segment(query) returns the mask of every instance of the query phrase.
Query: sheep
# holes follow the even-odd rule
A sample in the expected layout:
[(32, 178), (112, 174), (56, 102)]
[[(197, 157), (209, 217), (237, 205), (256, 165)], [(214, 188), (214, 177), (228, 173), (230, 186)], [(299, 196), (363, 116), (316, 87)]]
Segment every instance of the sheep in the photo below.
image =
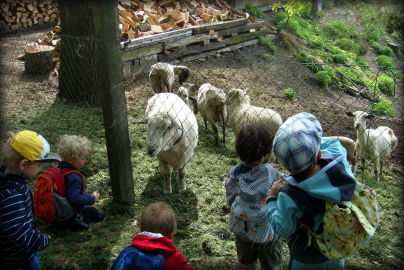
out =
[(149, 75), (149, 78), (151, 82), (152, 88), (155, 93), (172, 92), (175, 79), (175, 75), (179, 77), (179, 84), (182, 85), (186, 81), (190, 74), (190, 70), (186, 66), (178, 65), (172, 65), (167, 63), (159, 62), (152, 65)]
[(380, 126), (375, 129), (366, 129), (366, 119), (373, 117), (368, 113), (361, 111), (356, 111), (355, 113), (347, 112), (347, 115), (355, 117), (354, 126), (357, 131), (357, 136), (356, 147), (358, 155), (361, 161), (362, 169), (366, 168), (365, 167), (365, 159), (368, 160), (373, 161), (374, 165), (374, 172), (377, 179), (379, 181), (382, 175), (383, 159), (389, 156), (396, 146), (398, 142), (397, 138), (394, 134), (393, 130), (388, 127), (384, 126)]
[(145, 113), (145, 123), (147, 123), (147, 132), (146, 143), (147, 153), (151, 156), (156, 156), (158, 160), (160, 171), (163, 177), (164, 185), (163, 189), (165, 193), (172, 193), (171, 174), (173, 168), (179, 169), (179, 176), (178, 189), (180, 192), (186, 190), (185, 181), (186, 165), (191, 159), (198, 142), (198, 126), (196, 118), (192, 111), (177, 94), (169, 93), (159, 93), (151, 97), (148, 101)]
[(329, 136), (325, 138), (327, 138), (333, 140), (338, 140), (341, 144), (347, 151), (347, 160), (351, 163), (352, 169), (353, 173), (354, 172), (356, 171), (357, 161), (356, 142), (353, 140), (347, 137), (341, 136)]
[(203, 83), (200, 87), (198, 91), (197, 100), (197, 107), (203, 118), (205, 126), (205, 129), (207, 129), (207, 122), (209, 122), (213, 129), (215, 137), (215, 145), (218, 146), (218, 130), (214, 122), (222, 122), (223, 138), (223, 143), (225, 143), (225, 131), (227, 115), (227, 111), (225, 103), (226, 101), (226, 95), (224, 91), (208, 83)]
[(275, 135), (279, 127), (283, 123), (281, 116), (275, 111), (268, 108), (254, 106), (250, 104), (250, 99), (245, 90), (234, 88), (229, 91), (227, 97), (226, 102), (228, 114), (228, 123), (232, 129), (235, 135), (237, 136), (243, 127), (250, 123), (256, 122), (260, 122), (265, 123), (269, 127), (272, 132), (273, 137)]

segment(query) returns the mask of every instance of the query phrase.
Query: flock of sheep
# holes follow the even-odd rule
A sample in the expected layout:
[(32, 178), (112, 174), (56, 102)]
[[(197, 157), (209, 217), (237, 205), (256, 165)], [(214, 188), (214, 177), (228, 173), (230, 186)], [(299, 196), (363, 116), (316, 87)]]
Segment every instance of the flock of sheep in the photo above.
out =
[[(146, 148), (149, 155), (157, 157), (164, 184), (164, 193), (172, 193), (171, 178), (172, 169), (176, 168), (179, 172), (178, 190), (183, 192), (186, 188), (185, 181), (186, 166), (192, 157), (198, 142), (198, 124), (195, 114), (200, 113), (203, 118), (206, 130), (208, 122), (214, 131), (215, 139), (215, 145), (219, 144), (218, 128), (215, 123), (220, 123), (223, 131), (223, 143), (225, 143), (226, 125), (230, 126), (236, 136), (246, 124), (254, 122), (262, 122), (268, 125), (274, 136), (283, 121), (279, 113), (268, 108), (252, 106), (246, 90), (233, 88), (226, 94), (224, 90), (207, 83), (201, 85), (198, 90), (197, 97), (193, 97), (189, 93), (190, 84), (185, 83), (190, 74), (190, 70), (184, 66), (167, 64), (160, 62), (151, 66), (149, 76), (154, 94), (148, 101), (144, 118), (141, 123), (147, 124)], [(382, 125), (376, 129), (366, 129), (366, 119), (371, 116), (366, 112), (358, 111), (353, 113), (346, 113), (355, 117), (354, 125), (357, 131), (357, 138), (356, 142), (349, 138), (341, 136), (328, 137), (334, 139), (338, 139), (347, 150), (347, 157), (355, 173), (357, 156), (361, 160), (363, 169), (366, 160), (374, 161), (374, 171), (378, 180), (382, 173), (383, 159), (389, 156), (397, 145), (397, 138), (394, 134), (393, 130)], [(175, 95), (173, 91), (173, 85), (176, 77), (178, 77), (180, 86)]]

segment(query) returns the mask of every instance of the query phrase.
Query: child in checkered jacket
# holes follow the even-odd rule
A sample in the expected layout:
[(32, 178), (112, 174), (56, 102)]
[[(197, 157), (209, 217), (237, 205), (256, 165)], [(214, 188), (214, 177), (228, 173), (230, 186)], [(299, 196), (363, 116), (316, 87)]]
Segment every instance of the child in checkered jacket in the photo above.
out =
[(243, 128), (237, 137), (235, 147), (239, 157), (243, 163), (232, 168), (229, 173), (225, 181), (226, 195), (227, 203), (231, 207), (230, 218), (230, 230), (234, 232), (238, 261), (235, 269), (254, 269), (258, 258), (262, 269), (282, 269), (281, 248), (281, 244), (279, 240), (274, 237), (274, 233), (267, 218), (268, 210), (267, 198), (272, 185), (277, 180), (281, 178), (281, 174), (269, 164), (265, 162), (271, 151), (273, 138), (269, 129), (266, 125), (259, 123), (250, 124)]

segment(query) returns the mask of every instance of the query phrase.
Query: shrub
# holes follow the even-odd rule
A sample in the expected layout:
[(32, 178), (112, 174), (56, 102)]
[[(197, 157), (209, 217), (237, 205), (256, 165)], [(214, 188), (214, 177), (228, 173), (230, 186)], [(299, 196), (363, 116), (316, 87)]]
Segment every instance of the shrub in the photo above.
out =
[(339, 53), (331, 55), (331, 57), (333, 61), (333, 62), (343, 64), (341, 63), (346, 63), (348, 59), (348, 57), (346, 53), (344, 52), (339, 52)]
[(392, 56), (393, 54), (393, 50), (389, 47), (385, 46), (381, 48), (380, 54), (388, 56)]
[(293, 90), (291, 87), (287, 87), (289, 88), (284, 89), (284, 94), (285, 92), (286, 97), (292, 101), (296, 100), (297, 96), (297, 91)]
[(247, 12), (255, 17), (262, 18), (266, 18), (267, 15), (258, 7), (257, 7), (250, 3), (247, 3), (246, 6), (246, 10)]
[(368, 51), (368, 43), (366, 42), (360, 42), (358, 48), (357, 54), (361, 56), (366, 55)]
[(331, 67), (327, 65), (323, 65), (322, 70), (317, 72), (316, 75), (317, 79), (318, 78), (320, 85), (326, 88), (327, 88), (330, 83), (334, 81), (336, 77), (335, 70)]
[(377, 25), (373, 24), (371, 24), (366, 30), (366, 39), (370, 42), (375, 42), (380, 43), (380, 37), (383, 32)]
[(376, 53), (381, 54), (382, 48), (381, 50), (381, 46), (379, 42), (374, 41), (374, 42), (371, 43), (371, 44), (374, 49)]
[(389, 95), (393, 95), (394, 94), (395, 86), (394, 80), (390, 77), (385, 75), (380, 75), (377, 80), (378, 88), (384, 93)]
[(386, 99), (382, 97), (381, 97), (379, 102), (375, 103), (372, 104), (372, 111), (374, 114), (381, 115), (389, 116), (394, 117), (397, 115), (397, 111), (394, 109), (392, 107), (389, 101)]
[(355, 63), (363, 69), (369, 69), (369, 65), (365, 58), (366, 57), (360, 56), (356, 58)]
[(344, 50), (347, 51), (355, 52), (358, 51), (359, 47), (356, 42), (350, 39), (345, 38), (341, 38), (341, 39), (336, 40), (335, 45), (339, 47), (339, 48)]
[(352, 27), (347, 25), (345, 22), (339, 21), (338, 20), (329, 23), (325, 25), (324, 29), (327, 35), (332, 38), (336, 39), (341, 38), (351, 38), (355, 40), (359, 40), (359, 35), (357, 31)]
[(399, 76), (399, 75), (392, 61), (392, 58), (389, 56), (384, 55), (380, 55), (376, 58), (379, 68), (383, 70), (388, 74), (394, 77), (395, 78)]
[(282, 12), (277, 12), (273, 19), (276, 24), (277, 24), (279, 28), (285, 28), (286, 26), (286, 22), (288, 18), (288, 14), (286, 12), (280, 11)]
[(259, 44), (261, 45), (267, 50), (274, 53), (275, 52), (277, 51), (278, 47), (273, 44), (273, 43), (268, 37), (264, 36), (259, 36)]

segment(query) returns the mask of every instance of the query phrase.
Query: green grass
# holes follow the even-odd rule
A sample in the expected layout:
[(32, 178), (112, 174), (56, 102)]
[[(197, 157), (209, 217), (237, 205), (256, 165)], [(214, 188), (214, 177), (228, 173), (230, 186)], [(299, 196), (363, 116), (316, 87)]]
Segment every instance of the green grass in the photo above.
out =
[(284, 90), (285, 95), (289, 100), (294, 101), (295, 101), (297, 97), (298, 92), (291, 88), (291, 87), (289, 87), (285, 89)]
[[(157, 201), (165, 201), (173, 207), (178, 221), (178, 231), (173, 242), (196, 269), (234, 269), (236, 254), (233, 235), (228, 228), (229, 209), (225, 200), (225, 191), (222, 187), (223, 178), (231, 167), (239, 163), (234, 148), (234, 137), (231, 131), (227, 131), (227, 141), (225, 145), (221, 144), (218, 148), (214, 146), (214, 136), (212, 130), (205, 131), (202, 120), (198, 115), (199, 131), (199, 142), (192, 160), (189, 165), (186, 177), (187, 189), (184, 193), (177, 193), (177, 173), (173, 172), (173, 183), (174, 193), (170, 195), (163, 195), (161, 177), (157, 168), (157, 160), (148, 156), (144, 147), (146, 131), (144, 126), (136, 123), (144, 115), (144, 109), (137, 107), (128, 108), (134, 183), (135, 189), (136, 203), (131, 205), (119, 205), (113, 202), (112, 198), (101, 110), (58, 102), (52, 105), (45, 104), (23, 105), (13, 111), (13, 120), (10, 130), (32, 129), (42, 134), (51, 143), (51, 149), (55, 150), (60, 134), (80, 134), (88, 137), (93, 142), (93, 149), (85, 166), (82, 171), (86, 179), (87, 193), (98, 189), (102, 195), (97, 205), (106, 215), (105, 221), (91, 225), (90, 230), (82, 232), (57, 232), (53, 225), (47, 225), (36, 221), (35, 225), (40, 230), (51, 235), (51, 245), (40, 253), (40, 262), (43, 269), (108, 269), (119, 252), (131, 243), (133, 236), (140, 231), (136, 224), (145, 205)], [(403, 231), (399, 229), (402, 223), (401, 214), (396, 211), (401, 208), (400, 197), (402, 190), (402, 179), (400, 173), (387, 167), (382, 181), (376, 182), (369, 163), (362, 176), (361, 170), (357, 172), (357, 179), (377, 190), (381, 210), (381, 221), (374, 238), (356, 254), (345, 261), (353, 269), (370, 269), (376, 262), (382, 265), (382, 269), (397, 269), (400, 265), (401, 251), (399, 239), (403, 237)], [(288, 260), (287, 246), (284, 242), (284, 267)], [(31, 189), (34, 181), (30, 181)]]

